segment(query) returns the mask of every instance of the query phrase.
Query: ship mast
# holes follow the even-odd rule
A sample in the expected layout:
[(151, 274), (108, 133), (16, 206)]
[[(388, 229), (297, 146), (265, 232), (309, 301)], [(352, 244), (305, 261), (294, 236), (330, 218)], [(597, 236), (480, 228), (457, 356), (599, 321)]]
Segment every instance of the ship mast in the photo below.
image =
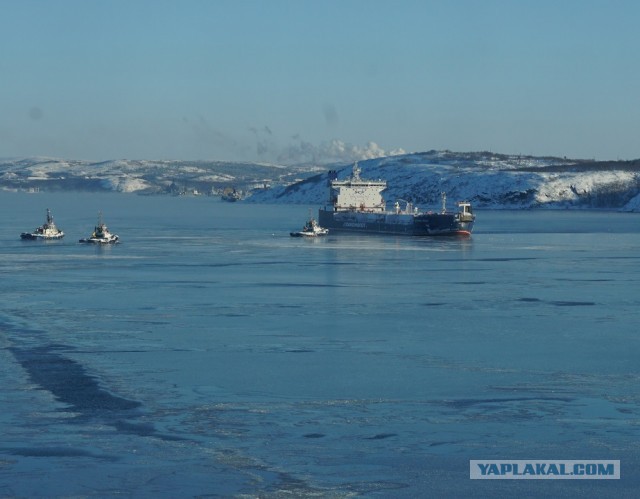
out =
[(352, 180), (357, 181), (361, 180), (360, 179), (360, 174), (361, 170), (358, 165), (358, 164), (357, 160), (354, 164), (352, 172)]

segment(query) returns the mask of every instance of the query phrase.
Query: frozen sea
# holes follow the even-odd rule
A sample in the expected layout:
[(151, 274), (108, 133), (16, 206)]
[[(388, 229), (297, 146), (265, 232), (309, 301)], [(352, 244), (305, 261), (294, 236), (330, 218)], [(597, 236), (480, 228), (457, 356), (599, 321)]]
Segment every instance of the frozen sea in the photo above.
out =
[[(584, 211), (480, 211), (472, 238), (421, 238), (335, 234), (314, 241), (289, 238), (289, 231), (303, 226), (310, 206), (224, 204), (212, 198), (0, 192), (0, 497), (638, 497), (640, 493), (640, 214)], [(469, 459), (620, 459), (621, 480), (469, 480)], [(42, 224), (48, 207), (66, 235), (62, 242), (22, 242), (18, 234)], [(99, 210), (123, 244), (101, 248), (76, 243), (91, 233)]]

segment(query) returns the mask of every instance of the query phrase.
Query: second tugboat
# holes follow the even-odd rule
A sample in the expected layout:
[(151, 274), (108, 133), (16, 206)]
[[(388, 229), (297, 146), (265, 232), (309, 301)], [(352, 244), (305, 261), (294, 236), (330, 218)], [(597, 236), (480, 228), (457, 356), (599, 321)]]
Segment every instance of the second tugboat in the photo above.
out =
[(21, 238), (27, 240), (49, 240), (60, 239), (64, 237), (64, 232), (56, 227), (49, 208), (46, 211), (47, 214), (46, 223), (35, 229), (32, 233), (25, 232), (21, 234)]
[(89, 238), (84, 238), (79, 240), (80, 243), (105, 244), (114, 244), (119, 242), (119, 236), (114, 234), (110, 233), (106, 225), (102, 219), (102, 212), (99, 213), (98, 223), (95, 227), (93, 233)]
[(395, 203), (394, 210), (388, 212), (381, 193), (387, 186), (386, 181), (373, 181), (360, 178), (360, 169), (356, 161), (351, 177), (342, 181), (337, 180), (336, 172), (331, 172), (329, 180), (330, 206), (319, 209), (319, 222), (322, 226), (341, 231), (399, 234), (419, 236), (446, 235), (458, 235), (467, 236), (471, 234), (475, 219), (470, 202), (458, 202), (459, 211), (451, 212), (446, 210), (446, 195), (442, 193), (442, 212), (421, 212), (409, 202), (403, 201), (406, 206), (402, 209), (399, 201)]
[(315, 237), (322, 236), (328, 234), (329, 230), (320, 226), (314, 218), (310, 218), (305, 224), (301, 231), (290, 232), (291, 237)]

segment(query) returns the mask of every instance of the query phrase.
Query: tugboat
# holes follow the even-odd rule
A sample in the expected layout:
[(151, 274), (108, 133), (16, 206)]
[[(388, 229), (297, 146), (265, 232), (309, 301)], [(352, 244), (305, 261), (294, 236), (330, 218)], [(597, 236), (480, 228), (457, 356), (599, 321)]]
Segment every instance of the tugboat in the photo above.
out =
[(322, 236), (328, 234), (329, 230), (320, 226), (314, 218), (310, 218), (305, 224), (302, 230), (294, 232), (290, 232), (291, 237), (315, 237)]
[(35, 229), (32, 233), (25, 232), (21, 234), (20, 238), (27, 240), (49, 240), (60, 239), (64, 237), (64, 232), (56, 227), (49, 208), (46, 211), (47, 214), (46, 223)]
[[(339, 181), (335, 171), (329, 172), (329, 188), (330, 204), (319, 210), (319, 224), (332, 230), (356, 232), (397, 234), (419, 236), (450, 235), (469, 236), (472, 231), (475, 219), (470, 202), (458, 202), (458, 211), (448, 211), (446, 207), (446, 194), (442, 192), (442, 212), (421, 212), (409, 202), (401, 199), (395, 203), (394, 210), (386, 210), (386, 205), (381, 193), (387, 186), (386, 181), (380, 180), (376, 181), (363, 179), (359, 176), (361, 171), (356, 161), (352, 174), (347, 180)], [(404, 204), (404, 208), (399, 204), (401, 200)]]
[(99, 213), (98, 223), (95, 227), (92, 235), (88, 238), (84, 238), (79, 240), (80, 243), (105, 244), (114, 244), (119, 242), (119, 235), (111, 234), (102, 219), (102, 212)]

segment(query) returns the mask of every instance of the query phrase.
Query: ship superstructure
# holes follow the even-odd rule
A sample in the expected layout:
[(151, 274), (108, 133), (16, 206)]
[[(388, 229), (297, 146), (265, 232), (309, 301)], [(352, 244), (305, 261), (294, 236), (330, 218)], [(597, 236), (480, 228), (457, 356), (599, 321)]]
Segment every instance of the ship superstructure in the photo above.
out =
[(338, 180), (335, 172), (330, 172), (328, 181), (329, 191), (329, 204), (319, 210), (319, 222), (321, 226), (336, 230), (361, 232), (415, 235), (470, 235), (475, 219), (470, 202), (458, 202), (458, 211), (453, 212), (446, 210), (446, 193), (442, 194), (442, 210), (438, 212), (422, 212), (410, 202), (402, 200), (395, 201), (394, 210), (387, 210), (382, 193), (388, 185), (385, 180), (367, 180), (360, 177), (361, 171), (356, 161), (351, 176), (344, 180)]

